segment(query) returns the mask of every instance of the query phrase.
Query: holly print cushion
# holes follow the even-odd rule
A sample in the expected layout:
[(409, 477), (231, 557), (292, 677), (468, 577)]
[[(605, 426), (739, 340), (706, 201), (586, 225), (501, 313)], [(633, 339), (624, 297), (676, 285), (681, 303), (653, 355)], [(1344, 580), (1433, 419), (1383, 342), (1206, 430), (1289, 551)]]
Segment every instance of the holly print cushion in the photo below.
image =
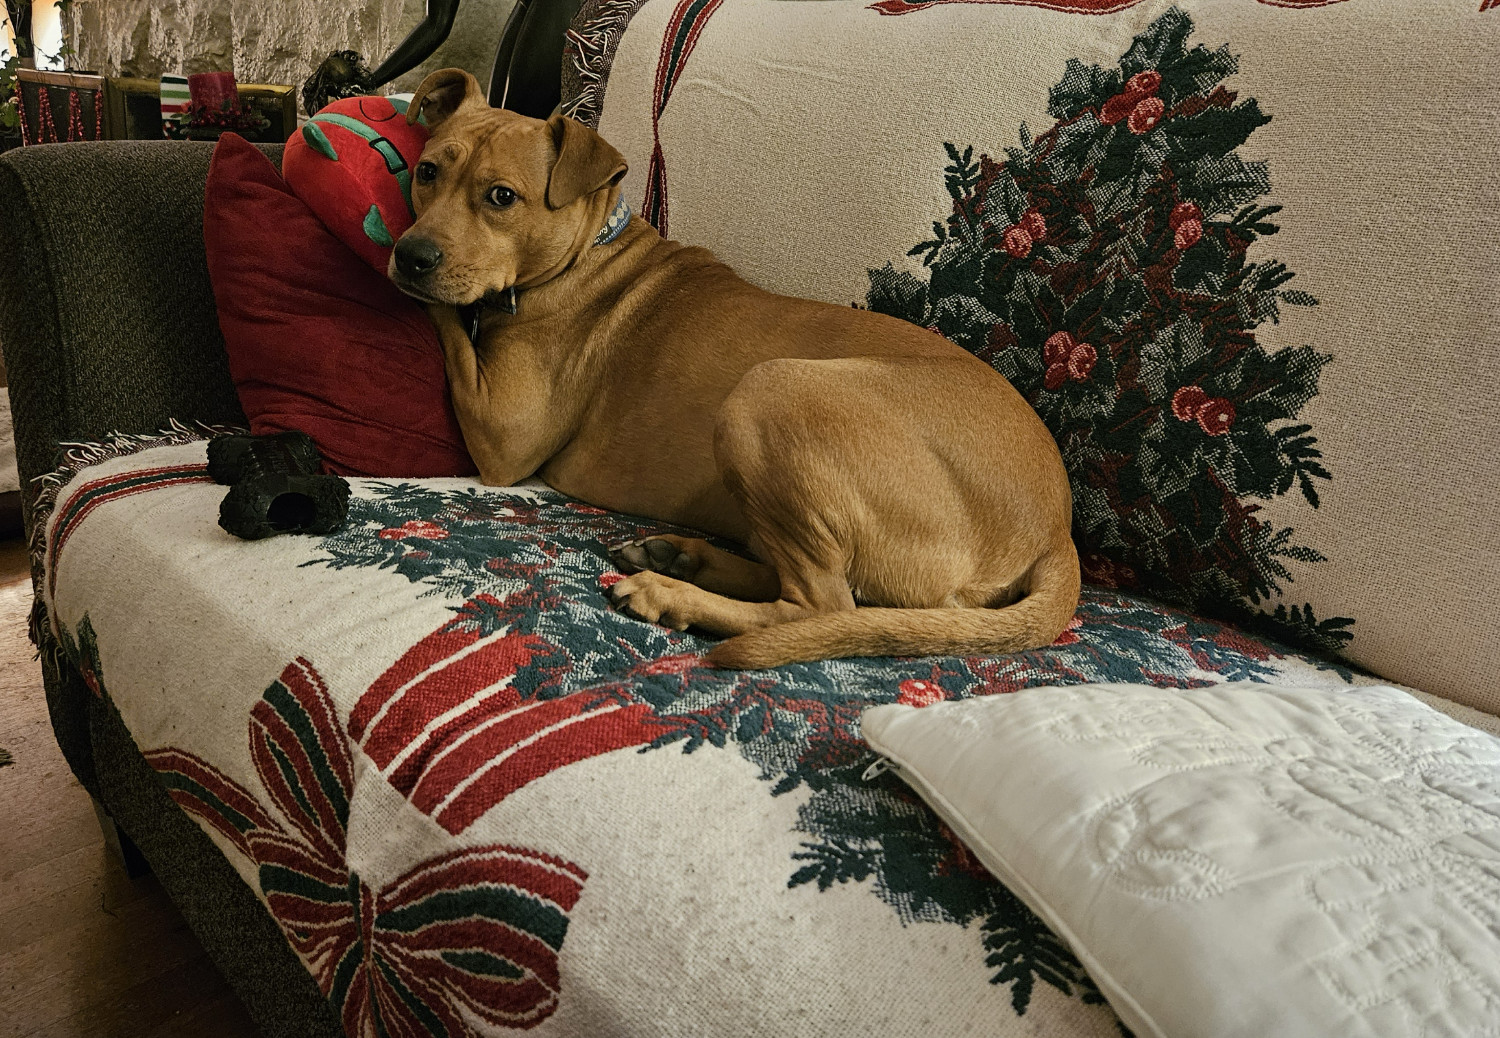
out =
[(862, 733), (991, 870), (1070, 943), (1126, 1024), (1140, 1037), (1484, 1035), (1500, 1018), (1500, 870), (1500, 739), (1443, 716), (1401, 690), (1381, 686), (1340, 691), (1234, 682), (1190, 691), (1117, 683), (1040, 689), (918, 708), (875, 706), (862, 719)]
[(1493, 170), (1500, 125), (1480, 115), (1500, 109), (1500, 6), (1487, 0), (1440, 0), (1417, 9), (1399, 0), (864, 0), (590, 0), (573, 26), (564, 110), (598, 127), (631, 161), (625, 197), (670, 237), (707, 247), (757, 283), (780, 292), (869, 307), (930, 327), (992, 364), (1031, 401), (1058, 440), (1073, 483), (1076, 538), (1087, 583), (1153, 596), (1367, 666), (1392, 679), (1500, 713), (1488, 648), (1500, 640), (1500, 618), (1490, 604), (1500, 564), (1489, 538), (1500, 516), (1500, 368), (1484, 359), (1500, 352), (1500, 250)]

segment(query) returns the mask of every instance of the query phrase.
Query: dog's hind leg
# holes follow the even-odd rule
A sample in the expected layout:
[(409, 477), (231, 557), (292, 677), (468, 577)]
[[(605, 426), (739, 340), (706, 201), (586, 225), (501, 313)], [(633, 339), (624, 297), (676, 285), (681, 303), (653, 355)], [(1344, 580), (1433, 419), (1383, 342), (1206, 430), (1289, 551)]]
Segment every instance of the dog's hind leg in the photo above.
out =
[(610, 588), (611, 598), (618, 607), (640, 619), (680, 630), (691, 627), (720, 636), (729, 636), (759, 627), (802, 617), (807, 612), (783, 601), (746, 602), (715, 594), (693, 584), (654, 571), (643, 571), (620, 580)]
[(689, 582), (712, 593), (750, 602), (774, 601), (780, 594), (780, 581), (773, 567), (751, 561), (715, 547), (702, 539), (663, 534), (610, 550), (610, 558), (624, 573), (655, 572)]
[(661, 538), (659, 547), (649, 541), (623, 556), (625, 561), (643, 556), (661, 566), (624, 578), (610, 589), (616, 604), (637, 617), (679, 629), (694, 627), (723, 637), (824, 613), (854, 610), (855, 602), (846, 575), (846, 554), (822, 510), (806, 506), (816, 499), (823, 458), (818, 440), (803, 440), (804, 447), (780, 451), (769, 449), (779, 432), (796, 424), (795, 404), (789, 410), (784, 397), (768, 393), (742, 394), (737, 390), (725, 407), (716, 428), (715, 449), (724, 483), (751, 527), (751, 543), (769, 565), (757, 566), (703, 545), (725, 572), (751, 578), (760, 601), (741, 601), (710, 592), (696, 573), (689, 577), (699, 587), (668, 574), (675, 563), (686, 577), (694, 557), (679, 564), (680, 545)]
[(681, 630), (692, 627), (720, 636), (731, 636), (765, 626), (784, 623), (820, 613), (854, 608), (852, 593), (835, 568), (801, 564), (796, 551), (781, 541), (768, 546), (772, 558), (791, 578), (782, 584), (775, 600), (749, 602), (726, 597), (674, 577), (651, 571), (638, 572), (615, 583), (609, 591), (616, 605), (640, 619)]

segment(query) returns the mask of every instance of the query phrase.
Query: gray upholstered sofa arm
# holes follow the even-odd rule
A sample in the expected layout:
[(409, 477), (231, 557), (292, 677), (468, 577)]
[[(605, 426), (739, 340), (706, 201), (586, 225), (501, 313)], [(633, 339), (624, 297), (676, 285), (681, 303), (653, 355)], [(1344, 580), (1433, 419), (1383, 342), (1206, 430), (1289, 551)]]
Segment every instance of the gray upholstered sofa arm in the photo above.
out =
[(201, 216), (211, 145), (170, 142), (105, 142), (28, 147), (0, 155), (0, 328), (16, 430), (19, 467), (29, 514), (30, 479), (53, 468), (59, 442), (97, 439), (106, 431), (152, 432), (174, 419), (236, 424), (244, 419), (230, 380), (204, 256)]
[[(53, 469), (59, 442), (95, 440), (107, 431), (153, 432), (173, 419), (225, 424), (245, 421), (229, 376), (204, 256), (201, 207), (212, 146), (186, 143), (115, 142), (31, 147), (0, 156), (0, 336), (7, 366), (28, 525), (33, 497), (32, 478)], [(342, 1033), (338, 1019), (261, 904), (200, 828), (178, 809), (139, 752), (111, 703), (90, 691), (48, 629), (38, 630), (48, 710), (61, 751), (83, 785), (138, 844), (175, 903), (269, 1038), (329, 1038)], [(266, 150), (279, 162), (279, 148)]]

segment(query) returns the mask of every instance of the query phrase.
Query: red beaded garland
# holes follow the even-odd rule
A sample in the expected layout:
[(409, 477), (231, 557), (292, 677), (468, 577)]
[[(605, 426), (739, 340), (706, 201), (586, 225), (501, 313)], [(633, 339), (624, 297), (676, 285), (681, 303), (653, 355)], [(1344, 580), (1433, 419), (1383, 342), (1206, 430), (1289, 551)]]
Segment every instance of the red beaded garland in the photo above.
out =
[(30, 145), (26, 116), (24, 97), (19, 79), (16, 84), (16, 101), (18, 109), (19, 121), (23, 147)]
[(82, 117), (81, 97), (78, 90), (69, 88), (69, 123), (67, 140), (71, 142), (84, 140), (84, 131)]
[(57, 143), (60, 139), (57, 133), (51, 108), (50, 97), (50, 91), (44, 84), (38, 91), (38, 107), (39, 111), (37, 139), (39, 143)]

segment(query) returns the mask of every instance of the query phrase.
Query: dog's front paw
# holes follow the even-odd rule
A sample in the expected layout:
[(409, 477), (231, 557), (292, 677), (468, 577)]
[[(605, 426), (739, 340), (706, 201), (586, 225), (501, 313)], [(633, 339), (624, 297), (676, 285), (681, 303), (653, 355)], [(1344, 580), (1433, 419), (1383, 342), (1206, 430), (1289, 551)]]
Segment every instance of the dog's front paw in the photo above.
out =
[(611, 561), (623, 572), (629, 574), (644, 572), (660, 573), (683, 580), (691, 581), (700, 567), (700, 560), (682, 549), (674, 540), (663, 537), (655, 537), (617, 547), (610, 551)]
[(612, 586), (609, 593), (614, 604), (623, 611), (639, 619), (653, 623), (658, 623), (675, 630), (686, 630), (693, 622), (687, 611), (684, 591), (690, 587), (677, 580), (655, 572), (645, 571), (621, 579)]

